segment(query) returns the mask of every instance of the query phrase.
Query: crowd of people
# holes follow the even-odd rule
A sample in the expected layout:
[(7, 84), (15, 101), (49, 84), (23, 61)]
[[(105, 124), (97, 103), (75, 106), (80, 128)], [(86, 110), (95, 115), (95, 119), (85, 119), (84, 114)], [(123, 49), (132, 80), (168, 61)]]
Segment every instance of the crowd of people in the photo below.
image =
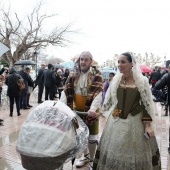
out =
[[(2, 91), (2, 87), (4, 83), (7, 85), (7, 95), (9, 98), (10, 111), (9, 116), (12, 117), (14, 108), (14, 103), (16, 103), (16, 105), (17, 115), (20, 116), (21, 115), (20, 110), (30, 109), (33, 105), (30, 105), (30, 96), (33, 91), (36, 87), (38, 84), (38, 96), (37, 100), (38, 104), (43, 102), (42, 98), (44, 90), (45, 88), (45, 100), (49, 100), (47, 99), (53, 100), (58, 97), (57, 96), (57, 92), (59, 95), (58, 99), (59, 98), (61, 97), (61, 93), (63, 89), (63, 87), (69, 74), (69, 69), (65, 69), (65, 73), (60, 69), (54, 69), (54, 67), (52, 64), (48, 64), (48, 68), (46, 70), (46, 65), (41, 63), (41, 67), (35, 80), (31, 77), (30, 72), (31, 71), (30, 67), (22, 65), (19, 71), (17, 71), (15, 67), (10, 68), (10, 69), (6, 67), (2, 68), (0, 72), (1, 77), (0, 78), (0, 94)], [(18, 79), (22, 79), (24, 83), (24, 89), (21, 90), (18, 85)], [(3, 122), (5, 120), (0, 119), (0, 122)]]
[[(35, 80), (32, 80), (30, 73), (30, 69), (22, 67), (22, 69), (18, 72), (13, 68), (11, 68), (5, 82), (8, 87), (7, 94), (10, 99), (10, 116), (13, 117), (13, 112), (14, 98), (16, 103), (18, 117), (21, 116), (20, 109), (28, 109), (32, 107), (29, 102), (30, 94), (38, 84), (38, 96), (37, 101), (39, 104), (43, 102), (42, 98), (45, 87), (45, 100), (55, 100), (57, 93), (59, 99), (77, 113), (86, 124), (88, 126), (89, 132), (88, 146), (84, 152), (84, 157), (76, 162), (76, 167), (79, 168), (89, 163), (90, 169), (97, 170), (127, 169), (134, 170), (138, 169), (157, 170), (161, 170), (161, 163), (159, 150), (155, 136), (154, 130), (155, 126), (155, 119), (154, 102), (160, 101), (156, 92), (162, 89), (166, 86), (168, 87), (168, 102), (170, 106), (170, 86), (170, 74), (168, 69), (163, 74), (157, 66), (153, 72), (152, 72), (149, 79), (142, 74), (133, 54), (129, 52), (122, 53), (118, 59), (118, 70), (116, 74), (111, 72), (109, 75), (109, 79), (104, 81), (100, 72), (96, 67), (92, 67), (93, 55), (89, 52), (84, 50), (80, 55), (75, 64), (74, 70), (71, 74), (67, 68), (64, 74), (61, 69), (55, 69), (52, 64), (48, 64), (47, 69), (45, 64), (41, 64), (41, 67)], [(100, 141), (98, 141), (99, 125), (99, 118), (102, 114), (107, 119)], [(20, 90), (17, 85), (17, 80), (21, 78), (24, 80), (25, 88), (24, 90)], [(156, 99), (153, 100), (153, 97), (152, 92)], [(170, 153), (170, 147), (168, 149)]]
[[(88, 146), (84, 153), (84, 158), (77, 161), (75, 166), (78, 168), (83, 166), (89, 162), (90, 169), (99, 170), (122, 169), (143, 169), (161, 169), (161, 166), (159, 150), (156, 139), (154, 136), (154, 118), (155, 120), (153, 101), (148, 79), (147, 77), (143, 76), (132, 54), (130, 53), (123, 53), (118, 60), (118, 64), (119, 72), (115, 75), (109, 75), (114, 77), (106, 86), (106, 81), (103, 83), (100, 72), (96, 69), (92, 70), (90, 66), (93, 58), (90, 52), (83, 52), (77, 61), (77, 65), (75, 68), (74, 75), (70, 76), (62, 93), (61, 100), (63, 102), (76, 111), (88, 126), (90, 133)], [(99, 131), (98, 126), (99, 115), (107, 116), (107, 121), (97, 148), (98, 139), (97, 135)], [(102, 94), (105, 96), (102, 102)], [(107, 87), (103, 90), (103, 85)], [(86, 112), (87, 114), (82, 114), (82, 112)], [(102, 106), (101, 111), (99, 108)]]

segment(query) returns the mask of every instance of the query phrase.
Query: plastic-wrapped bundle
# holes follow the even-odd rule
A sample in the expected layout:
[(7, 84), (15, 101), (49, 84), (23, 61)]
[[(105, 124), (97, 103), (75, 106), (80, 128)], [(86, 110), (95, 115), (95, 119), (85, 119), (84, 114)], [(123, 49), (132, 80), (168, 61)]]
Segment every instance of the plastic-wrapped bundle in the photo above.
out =
[(21, 155), (22, 166), (27, 169), (31, 170), (35, 170), (41, 169), (45, 170), (48, 169), (52, 170), (57, 168), (61, 166), (65, 161), (76, 157), (76, 158), (80, 157), (83, 153), (87, 145), (89, 133), (88, 128), (80, 118), (67, 106), (63, 103), (59, 101), (46, 101), (32, 110), (23, 124), (20, 131), (19, 136), (17, 143), (16, 149)]

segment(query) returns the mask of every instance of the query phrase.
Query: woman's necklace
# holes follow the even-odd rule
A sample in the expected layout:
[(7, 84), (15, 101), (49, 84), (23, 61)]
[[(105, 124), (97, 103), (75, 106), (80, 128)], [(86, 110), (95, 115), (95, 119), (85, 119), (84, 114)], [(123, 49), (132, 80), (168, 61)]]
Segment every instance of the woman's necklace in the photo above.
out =
[(125, 90), (126, 88), (126, 84), (127, 78), (123, 76), (123, 83)]
[(123, 84), (126, 85), (126, 77), (123, 77)]
[(123, 76), (123, 84), (126, 89), (127, 81), (130, 80), (131, 76), (127, 77)]

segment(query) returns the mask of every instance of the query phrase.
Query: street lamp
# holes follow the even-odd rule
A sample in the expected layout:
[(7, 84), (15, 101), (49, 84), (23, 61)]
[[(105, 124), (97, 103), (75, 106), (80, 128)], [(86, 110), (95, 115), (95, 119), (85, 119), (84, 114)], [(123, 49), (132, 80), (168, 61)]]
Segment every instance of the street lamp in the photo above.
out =
[(165, 53), (164, 60), (164, 65), (166, 68), (166, 55)]
[(37, 77), (37, 56), (38, 52), (36, 51), (34, 51), (35, 58), (36, 66), (35, 72), (36, 74), (36, 79)]

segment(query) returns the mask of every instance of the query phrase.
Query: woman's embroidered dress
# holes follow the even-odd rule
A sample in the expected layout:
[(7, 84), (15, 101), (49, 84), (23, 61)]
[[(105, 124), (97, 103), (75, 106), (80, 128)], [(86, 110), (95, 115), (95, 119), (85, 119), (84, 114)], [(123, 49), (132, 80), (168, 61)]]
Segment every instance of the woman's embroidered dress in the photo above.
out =
[(136, 87), (131, 89), (130, 87), (126, 88), (119, 86), (117, 90), (117, 94), (118, 102), (115, 109), (120, 109), (119, 117), (118, 115), (114, 120), (111, 113), (110, 114), (101, 138), (96, 154), (93, 167), (93, 170), (156, 170), (161, 169), (160, 160), (160, 156), (155, 136), (148, 139), (144, 136), (144, 125), (143, 121), (152, 121), (152, 119), (145, 109), (143, 104), (140, 99), (141, 99), (140, 94)]

